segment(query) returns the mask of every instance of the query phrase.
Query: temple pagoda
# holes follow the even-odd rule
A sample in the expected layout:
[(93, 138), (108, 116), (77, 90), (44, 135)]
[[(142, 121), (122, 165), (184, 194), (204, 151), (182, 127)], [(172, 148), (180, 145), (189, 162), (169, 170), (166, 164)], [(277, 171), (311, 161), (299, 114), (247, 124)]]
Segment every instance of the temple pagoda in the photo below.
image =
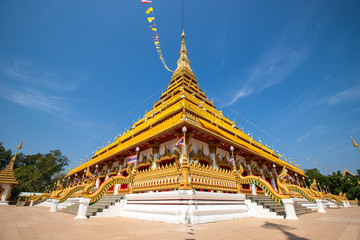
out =
[[(258, 175), (271, 182), (276, 190), (275, 172), (280, 172), (284, 166), (288, 169), (288, 174), (302, 183), (303, 171), (284, 161), (271, 149), (256, 141), (250, 136), (241, 131), (234, 122), (226, 118), (221, 111), (217, 110), (212, 101), (210, 101), (199, 87), (197, 80), (190, 66), (185, 41), (185, 35), (183, 31), (181, 44), (180, 57), (177, 62), (177, 67), (172, 76), (169, 86), (149, 112), (142, 118), (133, 123), (132, 127), (114, 142), (96, 152), (89, 160), (69, 172), (68, 176), (72, 183), (77, 179), (81, 179), (85, 174), (84, 170), (89, 168), (92, 173), (97, 172), (98, 176), (97, 188), (108, 178), (119, 173), (126, 175), (126, 157), (136, 154), (136, 148), (140, 149), (138, 159), (137, 172), (182, 162), (181, 153), (173, 149), (179, 138), (183, 135), (182, 128), (186, 127), (187, 156), (189, 164), (194, 163), (219, 169), (232, 170), (233, 166), (229, 161), (233, 153), (236, 169), (241, 163), (245, 167), (244, 175)], [(248, 194), (261, 194), (261, 189), (257, 189), (253, 186), (242, 186), (242, 192)], [(194, 189), (203, 189), (194, 183)], [(229, 149), (233, 145), (233, 152)], [(122, 190), (127, 187), (121, 186)], [(216, 190), (210, 188), (206, 190)]]
[[(313, 203), (319, 212), (325, 212), (321, 203), (326, 198), (339, 202), (345, 201), (346, 197), (319, 192), (315, 181), (309, 188), (305, 188), (304, 174), (302, 170), (284, 161), (271, 149), (257, 141), (237, 127), (234, 121), (227, 119), (206, 96), (199, 86), (188, 59), (184, 33), (182, 31), (180, 57), (168, 87), (149, 112), (132, 124), (131, 128), (126, 131), (113, 142), (96, 152), (92, 157), (70, 171), (65, 178), (67, 183), (65, 188), (59, 182), (55, 191), (31, 198), (31, 205), (36, 204), (41, 198), (51, 198), (43, 204), (50, 204), (52, 213), (57, 211), (58, 206), (71, 214), (77, 212), (76, 220), (93, 216), (120, 216), (176, 223), (199, 223), (246, 217), (265, 217), (278, 218), (297, 219), (294, 204), (296, 198), (308, 206)], [(280, 216), (251, 202), (254, 196), (263, 198), (268, 202), (272, 200), (275, 208), (284, 214)], [(118, 201), (97, 215), (99, 207), (105, 208), (106, 204), (114, 200)]]

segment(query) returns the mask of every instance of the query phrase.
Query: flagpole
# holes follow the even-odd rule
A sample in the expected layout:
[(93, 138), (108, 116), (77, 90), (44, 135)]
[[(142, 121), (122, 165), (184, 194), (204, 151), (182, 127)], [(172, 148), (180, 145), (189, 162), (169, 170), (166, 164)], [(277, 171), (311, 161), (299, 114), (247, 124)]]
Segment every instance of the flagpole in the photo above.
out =
[(187, 128), (184, 126), (182, 129), (183, 134), (184, 132), (184, 145), (182, 157), (181, 172), (181, 174), (182, 176), (180, 185), (179, 190), (190, 190), (192, 189), (191, 185), (189, 181), (189, 174), (190, 168), (188, 164), (187, 156), (186, 151), (186, 143), (185, 141)]
[(187, 148), (186, 145), (186, 136), (187, 128), (184, 126), (182, 129), (182, 131), (184, 135), (184, 143), (183, 154), (182, 158), (183, 162), (185, 157), (187, 161), (187, 158), (185, 156)]
[(182, 30), (184, 30), (184, 0), (182, 0)]

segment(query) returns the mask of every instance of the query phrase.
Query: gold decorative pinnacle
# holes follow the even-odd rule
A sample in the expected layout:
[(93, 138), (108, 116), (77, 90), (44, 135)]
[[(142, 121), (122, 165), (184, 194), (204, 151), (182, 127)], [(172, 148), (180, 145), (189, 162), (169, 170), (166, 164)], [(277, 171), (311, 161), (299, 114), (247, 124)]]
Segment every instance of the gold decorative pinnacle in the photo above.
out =
[(185, 35), (184, 31), (183, 31), (181, 36), (182, 40), (181, 44), (180, 57), (177, 62), (177, 67), (175, 71), (175, 72), (178, 71), (183, 68), (187, 68), (191, 71), (192, 71), (190, 67), (191, 62), (189, 60), (187, 56), (187, 53), (185, 39)]

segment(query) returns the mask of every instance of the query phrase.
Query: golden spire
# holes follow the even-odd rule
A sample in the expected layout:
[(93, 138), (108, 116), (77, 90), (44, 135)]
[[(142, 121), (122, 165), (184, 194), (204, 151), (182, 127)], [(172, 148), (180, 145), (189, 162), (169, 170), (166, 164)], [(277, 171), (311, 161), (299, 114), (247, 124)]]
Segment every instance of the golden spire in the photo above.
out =
[(358, 147), (359, 146), (355, 141), (352, 136), (351, 138), (353, 143), (353, 147)]
[(191, 64), (187, 56), (187, 53), (185, 40), (185, 36), (184, 29), (181, 36), (181, 38), (182, 38), (180, 54), (180, 57), (177, 62), (177, 67), (175, 71), (175, 72), (181, 70), (183, 68), (188, 68), (191, 72), (190, 64)]

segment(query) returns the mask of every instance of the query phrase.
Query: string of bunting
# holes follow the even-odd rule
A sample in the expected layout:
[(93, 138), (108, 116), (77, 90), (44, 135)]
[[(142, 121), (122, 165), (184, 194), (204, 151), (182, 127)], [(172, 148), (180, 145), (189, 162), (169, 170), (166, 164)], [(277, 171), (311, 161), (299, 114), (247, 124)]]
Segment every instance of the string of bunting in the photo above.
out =
[(106, 131), (112, 127), (122, 119), (131, 113), (136, 109), (140, 107), (141, 105), (145, 103), (152, 98), (157, 95), (161, 92), (163, 92), (166, 87), (163, 87), (157, 91), (152, 95), (145, 99), (137, 105), (124, 114), (116, 120), (102, 130), (98, 133), (92, 137), (87, 141), (79, 147), (69, 154), (69, 158), (75, 153), (85, 146), (91, 142), (96, 138), (101, 135)]
[[(149, 26), (150, 30), (154, 33), (153, 39), (156, 50), (159, 57), (166, 70), (167, 70), (170, 72), (175, 72), (168, 68), (168, 67), (163, 56), (162, 50), (161, 49), (159, 37), (158, 30), (154, 13), (154, 9), (152, 5), (152, 0), (142, 0), (141, 2), (142, 4), (146, 4), (148, 8), (147, 9), (145, 12), (147, 16), (147, 20), (150, 25)], [(150, 7), (148, 7), (148, 4), (150, 4)]]
[[(149, 97), (145, 99), (137, 105), (124, 114), (119, 118), (105, 128), (101, 131), (86, 142), (76, 149), (71, 153), (70, 152), (69, 158), (76, 152), (87, 145), (88, 144), (93, 140), (99, 136), (110, 128), (122, 119), (128, 115), (143, 104), (150, 100), (152, 98), (157, 95), (161, 92), (163, 92), (166, 87), (163, 87), (157, 91)], [(46, 172), (50, 171), (53, 167), (54, 168), (58, 166), (56, 164), (55, 166), (49, 167), (42, 172), (38, 174), (33, 178), (27, 181), (24, 185), (25, 187), (29, 185), (31, 183), (36, 180), (40, 177)], [(60, 162), (63, 162), (63, 160), (60, 160)]]
[[(255, 128), (271, 138), (277, 142), (278, 142), (287, 148), (291, 149), (292, 150), (314, 164), (320, 167), (331, 174), (333, 173), (328, 169), (317, 162), (313, 160), (300, 151), (297, 150), (291, 146), (282, 141), (275, 137), (271, 135), (271, 134), (264, 130), (259, 127), (252, 122), (247, 119), (243, 116), (233, 109), (230, 107), (228, 106), (226, 107), (236, 115), (242, 119)], [(227, 105), (213, 94), (211, 92), (207, 91), (213, 98), (225, 106)], [(299, 165), (294, 161), (295, 166), (299, 167)], [(282, 155), (278, 154), (280, 158)], [(287, 160), (284, 156), (285, 161), (287, 161)], [(292, 164), (291, 160), (290, 163)]]
[(355, 141), (353, 137), (351, 135), (352, 143), (353, 141), (353, 146), (355, 149), (356, 147), (359, 154), (360, 154), (360, 151), (358, 147), (360, 146), (355, 142)]

